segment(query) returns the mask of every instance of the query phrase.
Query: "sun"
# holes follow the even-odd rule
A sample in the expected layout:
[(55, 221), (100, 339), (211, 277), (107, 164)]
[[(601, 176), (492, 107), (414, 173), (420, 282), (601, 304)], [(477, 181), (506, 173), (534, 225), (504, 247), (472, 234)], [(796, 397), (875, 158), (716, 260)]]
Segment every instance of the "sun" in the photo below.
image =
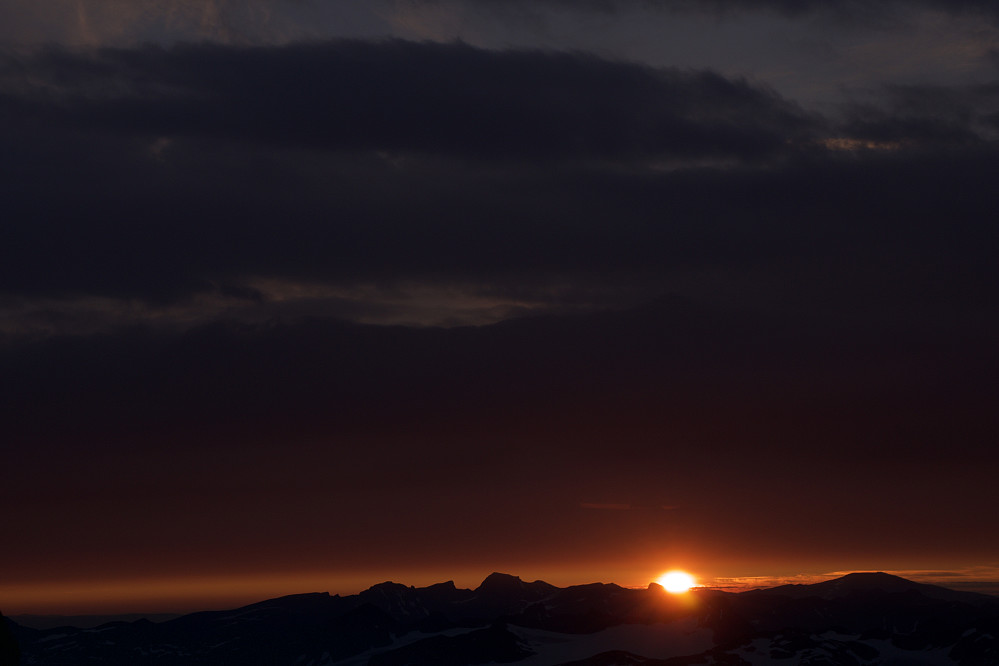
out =
[(675, 594), (687, 592), (696, 584), (695, 578), (690, 574), (683, 571), (674, 570), (666, 573), (659, 578), (657, 582), (669, 592)]

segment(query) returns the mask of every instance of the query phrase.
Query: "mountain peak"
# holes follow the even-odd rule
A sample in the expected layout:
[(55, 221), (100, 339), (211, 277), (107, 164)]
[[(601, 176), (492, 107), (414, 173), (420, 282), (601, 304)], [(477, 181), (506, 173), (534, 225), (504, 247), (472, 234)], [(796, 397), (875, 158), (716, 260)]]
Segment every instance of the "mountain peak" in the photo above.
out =
[(908, 580), (902, 577), (884, 572), (878, 571), (861, 571), (859, 572), (852, 572), (840, 577), (840, 580), (858, 580), (862, 579), (875, 580)]
[(495, 572), (488, 576), (475, 591), (478, 596), (485, 599), (512, 601), (536, 601), (549, 595), (559, 588), (539, 580), (529, 583), (516, 576)]
[(883, 572), (853, 572), (837, 578), (813, 584), (797, 584), (785, 585), (758, 591), (769, 594), (775, 594), (797, 598), (814, 597), (830, 600), (861, 593), (872, 593), (895, 594), (907, 592), (917, 592), (926, 597), (942, 600), (973, 600), (984, 596), (975, 593), (955, 591), (935, 585), (920, 583), (895, 575)]
[(916, 584), (912, 581), (896, 575), (880, 572), (852, 572), (842, 576), (811, 585), (811, 587), (821, 586), (831, 588), (853, 589), (858, 590), (875, 588), (879, 589), (894, 588), (907, 588)]
[(395, 591), (412, 589), (409, 586), (391, 581), (386, 581), (371, 586), (367, 591)]
[(517, 576), (497, 572), (493, 572), (487, 576), (476, 590), (477, 592), (486, 591), (497, 591), (504, 590), (519, 589), (524, 586), (524, 582)]
[(838, 578), (816, 584), (811, 586), (814, 590), (822, 592), (822, 597), (838, 596), (855, 592), (877, 591), (881, 592), (894, 593), (933, 587), (915, 582), (896, 575), (880, 572), (853, 572)]

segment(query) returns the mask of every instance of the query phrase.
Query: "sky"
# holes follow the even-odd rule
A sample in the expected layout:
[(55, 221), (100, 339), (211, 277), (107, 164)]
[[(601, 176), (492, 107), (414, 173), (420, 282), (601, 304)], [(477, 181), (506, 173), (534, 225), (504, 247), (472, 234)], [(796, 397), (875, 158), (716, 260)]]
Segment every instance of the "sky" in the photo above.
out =
[(882, 570), (964, 589), (999, 591), (997, 400), (999, 141), (999, 10), (985, 0), (826, 0), (371, 0), (6, 0), (0, 9), (0, 492), (5, 518), (0, 563), (0, 610), (7, 613), (189, 612), (306, 591), (353, 593), (385, 579), (419, 586), (447, 580), (472, 588), (493, 570), (564, 585), (601, 581), (641, 587), (674, 567), (726, 588), (822, 578), (854, 570)]

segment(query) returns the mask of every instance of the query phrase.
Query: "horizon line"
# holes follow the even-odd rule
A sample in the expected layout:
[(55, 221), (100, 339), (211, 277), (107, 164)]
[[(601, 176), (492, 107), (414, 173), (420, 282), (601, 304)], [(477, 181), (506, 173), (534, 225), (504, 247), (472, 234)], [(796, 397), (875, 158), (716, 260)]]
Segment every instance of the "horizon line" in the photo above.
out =
[[(184, 615), (203, 611), (230, 610), (265, 601), (300, 594), (321, 593), (352, 596), (387, 582), (415, 589), (450, 582), (460, 589), (476, 590), (487, 577), (497, 573), (514, 577), (527, 583), (546, 582), (542, 577), (529, 580), (514, 574), (494, 571), (480, 579), (480, 584), (471, 586), (459, 585), (453, 577), (426, 584), (427, 575), (416, 576), (421, 585), (384, 580), (374, 583), (366, 583), (377, 576), (339, 575), (339, 591), (331, 592), (332, 575), (325, 573), (286, 575), (199, 576), (126, 579), (99, 582), (87, 581), (8, 585), (0, 585), (0, 597), (13, 612), (5, 612), (6, 617), (66, 617)], [(951, 571), (882, 569), (877, 572), (898, 576), (917, 583), (936, 585), (954, 590), (999, 596), (999, 565)], [(856, 569), (817, 574), (797, 574), (786, 576), (699, 577), (693, 589), (712, 590), (734, 594), (784, 585), (811, 585), (855, 573), (875, 573), (873, 569)], [(625, 589), (646, 589), (657, 582), (653, 579), (645, 584), (616, 584)], [(553, 586), (561, 588), (592, 584), (592, 582)], [(465, 571), (458, 579), (468, 578), (471, 572)]]

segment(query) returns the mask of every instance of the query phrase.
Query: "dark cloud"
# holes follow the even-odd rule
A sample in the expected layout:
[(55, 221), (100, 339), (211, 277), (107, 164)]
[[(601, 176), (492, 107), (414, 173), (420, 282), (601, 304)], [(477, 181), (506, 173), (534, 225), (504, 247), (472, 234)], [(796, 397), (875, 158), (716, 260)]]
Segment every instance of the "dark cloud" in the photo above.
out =
[(853, 103), (845, 106), (844, 130), (850, 137), (879, 142), (901, 142), (925, 147), (930, 145), (954, 147), (976, 145), (982, 146), (999, 138), (994, 121), (999, 110), (999, 84), (988, 84), (960, 87), (928, 86), (886, 86), (880, 89), (881, 96), (874, 101)]
[(9, 292), (62, 296), (76, 292), (167, 301), (227, 285), (230, 292), (250, 276), (326, 280), (384, 280), (388, 271), (412, 280), (451, 281), (506, 274), (518, 282), (556, 277), (585, 265), (612, 271), (647, 262), (659, 232), (645, 217), (675, 191), (672, 185), (659, 192), (647, 177), (634, 178), (628, 172), (712, 162), (761, 164), (793, 152), (792, 140), (810, 136), (814, 121), (769, 91), (707, 72), (662, 71), (578, 55), (531, 52), (492, 53), (461, 45), (344, 42), (271, 48), (200, 46), (7, 55), (2, 66), (3, 165), (10, 216), (3, 273)]
[(343, 42), (264, 48), (238, 48), (206, 45), (132, 50), (102, 50), (91, 54), (53, 50), (26, 60), (10, 56), (2, 65), (11, 104), (20, 111), (79, 127), (104, 127), (148, 135), (234, 137), (333, 150), (407, 152), (530, 159), (763, 158), (782, 151), (787, 141), (811, 129), (811, 118), (772, 92), (706, 72), (685, 72), (612, 62), (585, 55), (536, 52), (492, 52), (465, 46), (392, 41), (383, 43)]
[[(8, 213), (0, 255), (0, 275), (8, 297), (22, 299), (26, 330), (59, 329), (60, 298), (77, 322), (85, 311), (74, 298), (103, 296), (106, 321), (127, 322), (128, 299), (140, 299), (166, 316), (201, 321), (207, 310), (251, 309), (299, 300), (309, 307), (277, 307), (257, 313), (321, 313), (371, 321), (483, 321), (538, 307), (627, 305), (669, 290), (711, 302), (775, 311), (788, 306), (829, 319), (929, 326), (942, 317), (979, 321), (997, 282), (988, 248), (996, 241), (987, 220), (996, 203), (988, 177), (999, 165), (990, 133), (996, 98), (992, 87), (896, 87), (869, 101), (848, 106), (841, 120), (809, 116), (770, 91), (708, 72), (661, 70), (570, 54), (484, 51), (461, 45), (341, 42), (264, 48), (197, 46), (8, 54), (3, 61), (3, 185)], [(476, 295), (471, 315), (400, 316), (428, 306), (385, 304), (413, 285)], [(211, 297), (200, 308), (175, 309), (194, 296)], [(382, 295), (362, 303), (358, 293)]]

